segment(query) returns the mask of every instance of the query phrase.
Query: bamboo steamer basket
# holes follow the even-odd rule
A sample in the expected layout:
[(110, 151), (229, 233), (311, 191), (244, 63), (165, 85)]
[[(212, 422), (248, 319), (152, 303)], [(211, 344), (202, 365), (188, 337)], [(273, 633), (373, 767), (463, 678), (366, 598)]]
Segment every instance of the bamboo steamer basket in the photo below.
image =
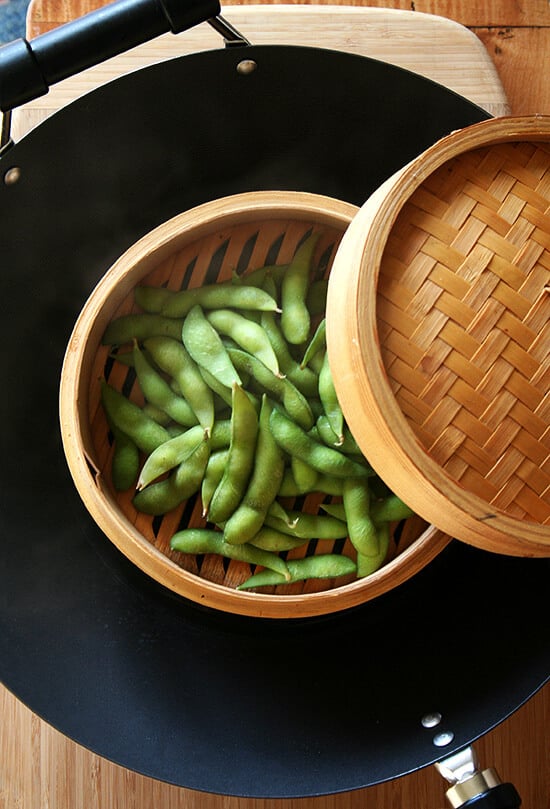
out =
[[(115, 492), (110, 475), (112, 440), (100, 400), (100, 384), (102, 377), (140, 403), (140, 392), (127, 367), (110, 359), (110, 347), (102, 345), (102, 336), (108, 323), (115, 317), (137, 310), (132, 292), (138, 283), (177, 289), (228, 280), (235, 271), (243, 274), (266, 263), (288, 263), (302, 237), (313, 228), (322, 230), (314, 264), (328, 275), (343, 234), (359, 209), (349, 204), (320, 195), (295, 192), (264, 191), (239, 194), (205, 203), (166, 222), (132, 245), (112, 266), (93, 291), (80, 314), (67, 347), (60, 384), (60, 420), (64, 450), (74, 483), (87, 509), (107, 538), (142, 571), (170, 590), (201, 605), (236, 614), (270, 618), (290, 618), (322, 615), (357, 606), (404, 582), (434, 558), (451, 538), (421, 517), (412, 517), (395, 527), (389, 555), (382, 569), (363, 579), (322, 579), (269, 588), (256, 592), (235, 590), (236, 585), (251, 574), (249, 565), (208, 554), (201, 558), (171, 551), (169, 541), (180, 527), (204, 525), (199, 494), (160, 519), (137, 512), (132, 503), (133, 492)], [(289, 556), (335, 551), (334, 541), (318, 541), (313, 541)], [(299, 507), (317, 513), (321, 498), (310, 494)], [(341, 551), (353, 556), (354, 550), (347, 539)]]
[(339, 399), (353, 434), (379, 475), (424, 518), (451, 536), (487, 551), (519, 556), (550, 556), (550, 395), (550, 116), (494, 118), (448, 135), (387, 181), (362, 207), (345, 234), (332, 269), (327, 306), (327, 341)]

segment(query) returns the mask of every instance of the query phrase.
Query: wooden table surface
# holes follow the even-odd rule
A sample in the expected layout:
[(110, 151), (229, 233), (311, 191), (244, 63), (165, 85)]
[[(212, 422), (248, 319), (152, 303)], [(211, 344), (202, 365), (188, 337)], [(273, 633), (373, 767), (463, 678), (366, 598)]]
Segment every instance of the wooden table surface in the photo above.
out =
[[(383, 785), (333, 796), (282, 801), (231, 798), (199, 793), (165, 784), (126, 770), (82, 748), (45, 723), (4, 688), (0, 687), (0, 809), (184, 809), (213, 809), (219, 805), (229, 809), (443, 809), (445, 784), (434, 768), (430, 767)], [(356, 0), (343, 4), (333, 0), (332, 5), (358, 5), (418, 11), (447, 17), (471, 29), (483, 44), (496, 68), (513, 114), (550, 113), (550, 3), (546, 0), (414, 0), (380, 0), (366, 3)], [(503, 779), (512, 781), (522, 796), (524, 809), (550, 809), (550, 769), (548, 735), (550, 703), (550, 686), (546, 686), (508, 719), (477, 742), (475, 747), (483, 767), (495, 767)], [(27, 37), (32, 38), (102, 4), (102, 0), (31, 0), (27, 24)], [(223, 13), (230, 19), (230, 14), (224, 3)]]

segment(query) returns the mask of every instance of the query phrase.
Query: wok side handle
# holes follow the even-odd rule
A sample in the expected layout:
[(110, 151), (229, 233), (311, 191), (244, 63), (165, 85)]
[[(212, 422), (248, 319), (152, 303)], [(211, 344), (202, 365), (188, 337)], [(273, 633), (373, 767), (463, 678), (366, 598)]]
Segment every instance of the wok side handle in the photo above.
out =
[(453, 785), (447, 790), (446, 797), (451, 809), (519, 809), (521, 805), (521, 799), (514, 786), (510, 783), (503, 783), (494, 769), (488, 769), (481, 771), (478, 766), (477, 756), (473, 747), (468, 747), (437, 763), (436, 768), (443, 777)]
[(0, 111), (6, 112), (47, 93), (50, 86), (58, 82), (165, 33), (178, 33), (218, 15), (220, 11), (219, 0), (118, 0), (37, 37), (31, 41), (21, 38), (0, 47)]

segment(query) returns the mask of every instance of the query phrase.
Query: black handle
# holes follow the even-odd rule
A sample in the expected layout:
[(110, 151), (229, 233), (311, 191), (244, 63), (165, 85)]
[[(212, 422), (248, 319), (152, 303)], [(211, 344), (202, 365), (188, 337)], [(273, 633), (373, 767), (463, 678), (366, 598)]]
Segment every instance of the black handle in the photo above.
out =
[(509, 783), (501, 783), (484, 793), (473, 798), (460, 806), (460, 809), (518, 809), (521, 805), (521, 799), (514, 786)]
[(167, 32), (178, 33), (220, 14), (219, 0), (118, 0), (31, 40), (19, 39), (0, 47), (0, 110), (5, 112), (47, 93), (51, 85)]

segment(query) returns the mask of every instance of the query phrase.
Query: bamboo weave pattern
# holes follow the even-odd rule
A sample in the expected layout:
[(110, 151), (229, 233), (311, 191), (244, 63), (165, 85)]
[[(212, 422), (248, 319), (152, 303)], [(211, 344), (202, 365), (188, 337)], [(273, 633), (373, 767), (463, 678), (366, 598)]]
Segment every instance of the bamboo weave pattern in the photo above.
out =
[(402, 209), (387, 244), (381, 266), (378, 289), (377, 312), (383, 361), (396, 399), (421, 444), (454, 480), (511, 516), (542, 524), (550, 523), (549, 396), (550, 361), (550, 143), (511, 142), (470, 151), (446, 163), (424, 182)]

